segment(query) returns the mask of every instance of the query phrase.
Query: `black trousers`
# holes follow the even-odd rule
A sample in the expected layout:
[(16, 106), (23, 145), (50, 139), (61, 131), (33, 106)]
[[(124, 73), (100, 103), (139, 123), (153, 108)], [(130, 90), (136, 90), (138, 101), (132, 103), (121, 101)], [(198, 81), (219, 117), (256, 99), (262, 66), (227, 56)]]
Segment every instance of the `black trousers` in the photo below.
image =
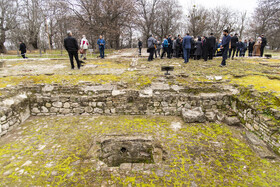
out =
[(209, 51), (209, 59), (212, 60), (213, 58), (214, 52), (214, 48), (210, 47), (208, 51)]
[(206, 48), (207, 49), (203, 49), (203, 57), (204, 61), (207, 61), (208, 59), (208, 49)]
[(168, 55), (168, 47), (163, 47), (163, 51), (161, 57), (162, 59), (165, 54), (166, 52)]
[(79, 70), (81, 65), (78, 57), (78, 51), (68, 51), (69, 56), (71, 65), (71, 68), (74, 69), (75, 68), (73, 58), (74, 57), (77, 63), (77, 66)]
[(261, 46), (260, 51), (260, 57), (263, 57), (264, 53), (264, 50), (265, 46)]
[(222, 51), (222, 55), (223, 59), (221, 65), (225, 66), (226, 65), (226, 61), (228, 56), (227, 53), (228, 55), (228, 48), (224, 48)]
[(176, 58), (179, 58), (180, 56), (180, 47), (178, 45), (176, 48)]
[(25, 60), (26, 56), (25, 55), (26, 51), (21, 51), (21, 55)]
[[(229, 58), (231, 58), (231, 54), (232, 54), (232, 58), (234, 58), (237, 48), (236, 46), (232, 46), (229, 53)], [(233, 55), (232, 53), (233, 51)]]
[(172, 58), (171, 57), (172, 48), (170, 47), (168, 47), (167, 56), (168, 58)]
[(248, 56), (251, 57), (253, 52), (253, 49), (249, 49), (249, 51)]
[(142, 47), (139, 47), (139, 55), (141, 55), (141, 53)]
[(150, 54), (148, 60), (148, 61), (152, 61), (153, 59), (154, 54), (155, 50), (155, 48), (150, 48), (149, 51), (150, 49)]

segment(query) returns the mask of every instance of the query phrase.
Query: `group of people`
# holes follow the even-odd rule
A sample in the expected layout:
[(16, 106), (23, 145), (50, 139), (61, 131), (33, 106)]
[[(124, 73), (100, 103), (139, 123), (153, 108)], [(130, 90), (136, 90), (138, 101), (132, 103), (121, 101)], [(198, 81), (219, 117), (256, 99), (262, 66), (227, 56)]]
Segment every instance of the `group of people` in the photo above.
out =
[(234, 35), (230, 35), (231, 39), (229, 49), (229, 55), (228, 53), (229, 58), (235, 59), (234, 58), (236, 52), (236, 57), (244, 57), (247, 51), (248, 51), (248, 55), (249, 57), (256, 56), (263, 57), (264, 53), (264, 49), (267, 44), (267, 39), (262, 35), (259, 37), (258, 38), (256, 43), (253, 39), (250, 39), (249, 41), (245, 39), (243, 43), (243, 41), (238, 39), (238, 35), (237, 33), (233, 36)]
[[(184, 63), (188, 63), (190, 58), (197, 60), (203, 59), (205, 61), (212, 60), (214, 56), (224, 56), (224, 52), (227, 51), (227, 57), (234, 59), (235, 55), (237, 56), (244, 57), (248, 49), (248, 56), (258, 56), (263, 57), (264, 49), (267, 44), (267, 41), (263, 34), (260, 38), (259, 36), (257, 43), (250, 39), (248, 43), (247, 39), (243, 41), (238, 39), (238, 34), (233, 35), (229, 35), (228, 30), (223, 30), (224, 38), (218, 43), (212, 32), (209, 37), (205, 36), (201, 37), (199, 36), (195, 39), (188, 34), (190, 33), (186, 33), (186, 36), (182, 38), (179, 34), (178, 37), (173, 37), (170, 35), (166, 36), (161, 43), (157, 38), (155, 38), (151, 34), (148, 40), (148, 50), (146, 50), (150, 53), (148, 61), (152, 61), (155, 58), (159, 57), (163, 58), (166, 54), (169, 59), (173, 57), (178, 58), (183, 57)], [(139, 53), (141, 56), (141, 52), (143, 44), (140, 38), (138, 42)], [(162, 51), (160, 56), (161, 49)]]
[[(164, 42), (160, 42), (157, 38), (155, 38), (151, 34), (148, 40), (148, 52), (150, 53), (148, 61), (152, 61), (154, 58), (153, 56), (162, 58), (165, 56), (170, 59), (173, 57), (178, 58), (183, 58), (187, 57), (186, 62), (188, 62), (190, 57), (191, 58), (198, 60), (202, 58), (206, 61), (207, 61), (209, 57), (210, 61), (215, 55), (216, 43), (216, 39), (213, 34), (212, 32), (209, 37), (199, 37), (194, 40), (191, 36), (187, 33), (185, 37), (183, 39), (180, 34), (178, 37), (172, 37), (172, 35), (166, 36), (163, 41)], [(139, 53), (141, 56), (142, 43), (143, 42), (139, 39), (138, 43)], [(185, 56), (184, 53), (188, 54), (188, 56)], [(161, 50), (163, 52), (160, 54)], [(188, 50), (183, 50), (186, 49)]]
[[(73, 36), (72, 38), (72, 33), (73, 32), (69, 31), (67, 33), (67, 38), (64, 39), (64, 46), (68, 53), (70, 59), (71, 67), (73, 70), (75, 68), (74, 61), (74, 57), (76, 61), (78, 69), (83, 65), (80, 64), (84, 62), (82, 61), (80, 61), (78, 55), (80, 51), (81, 56), (80, 58), (84, 60), (86, 60), (87, 51), (89, 46), (89, 43), (84, 34), (80, 42), (80, 46), (79, 46), (77, 41)], [(97, 45), (99, 46), (100, 58), (103, 59), (105, 58), (105, 47), (106, 43), (101, 34), (99, 38), (97, 41)], [(21, 51), (21, 56), (25, 59), (27, 59), (26, 54), (27, 51), (26, 50), (27, 48), (25, 44), (21, 41), (20, 42), (19, 50)]]
[[(72, 70), (73, 69), (75, 68), (74, 63), (73, 57), (74, 57), (77, 63), (78, 70), (79, 69), (80, 69), (82, 61), (79, 60), (78, 54), (79, 48), (78, 43), (76, 39), (72, 37), (72, 32), (70, 31), (67, 32), (68, 37), (64, 39), (64, 46), (67, 51), (69, 55), (71, 66)], [(84, 34), (83, 37), (80, 43), (80, 50), (81, 58), (85, 57), (84, 58), (84, 60), (86, 60), (87, 48), (88, 50), (89, 43)], [(100, 58), (103, 59), (104, 59), (105, 55), (105, 47), (106, 43), (101, 34), (99, 38), (97, 41), (97, 45), (99, 46)]]

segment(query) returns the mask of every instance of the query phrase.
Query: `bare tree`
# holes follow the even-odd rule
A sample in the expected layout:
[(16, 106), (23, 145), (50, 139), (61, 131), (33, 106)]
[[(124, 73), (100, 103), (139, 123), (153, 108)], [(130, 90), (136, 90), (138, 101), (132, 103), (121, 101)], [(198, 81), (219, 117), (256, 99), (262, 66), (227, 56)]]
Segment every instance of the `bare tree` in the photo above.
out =
[(247, 13), (245, 10), (245, 12), (241, 12), (240, 15), (240, 20), (238, 25), (239, 25), (237, 29), (239, 30), (239, 34), (240, 38), (242, 38), (244, 33), (245, 28), (246, 24), (245, 26), (246, 23)]
[(280, 11), (280, 1), (278, 0), (259, 0), (258, 3), (258, 7), (256, 8), (251, 21), (251, 33), (257, 33), (256, 37), (257, 36), (261, 34), (266, 34), (268, 41), (270, 44), (272, 48), (280, 48), (280, 41), (279, 37), (280, 27), (279, 21)]
[(137, 23), (141, 32), (142, 32), (144, 39), (146, 42), (149, 37), (149, 35), (155, 32), (155, 28), (156, 18), (157, 17), (156, 12), (160, 3), (161, 3), (161, 0), (137, 0), (137, 8), (139, 16)]
[(107, 46), (118, 49), (120, 46), (120, 37), (125, 27), (130, 27), (134, 16), (135, 11), (134, 5), (134, 1), (130, 0), (75, 0), (71, 7), (72, 12), (73, 11), (80, 23), (80, 28), (88, 32), (88, 34), (93, 35), (95, 41), (100, 34), (104, 35), (107, 41)]
[(179, 31), (180, 21), (182, 17), (182, 8), (179, 4), (177, 0), (162, 0), (160, 4), (156, 10), (156, 16), (154, 24), (154, 34), (155, 34), (160, 37), (160, 39), (169, 34), (178, 34)]
[(43, 0), (21, 0), (20, 3), (21, 10), (20, 15), (20, 23), (18, 24), (17, 29), (21, 31), (20, 33), (14, 33), (15, 37), (19, 40), (24, 40), (27, 44), (29, 48), (34, 49), (38, 49), (39, 40), (39, 36), (41, 29), (42, 24), (44, 23), (43, 6)]
[(188, 9), (188, 15), (187, 13), (188, 21), (188, 27), (190, 34), (194, 36), (194, 37), (201, 36), (208, 30), (209, 26), (209, 18), (208, 20), (209, 15), (209, 11), (203, 7), (202, 6), (198, 6), (194, 5)]
[(7, 51), (5, 46), (4, 45), (7, 36), (7, 32), (12, 30), (16, 27), (17, 23), (17, 19), (18, 1), (16, 0), (1, 0), (0, 3), (0, 53), (6, 53)]
[(236, 26), (237, 18), (235, 11), (229, 9), (224, 7), (217, 7), (210, 10), (209, 21), (210, 21), (209, 26), (209, 32), (215, 33), (214, 34), (216, 38), (220, 38), (222, 30), (227, 29), (230, 31), (228, 32), (232, 32), (234, 31)]

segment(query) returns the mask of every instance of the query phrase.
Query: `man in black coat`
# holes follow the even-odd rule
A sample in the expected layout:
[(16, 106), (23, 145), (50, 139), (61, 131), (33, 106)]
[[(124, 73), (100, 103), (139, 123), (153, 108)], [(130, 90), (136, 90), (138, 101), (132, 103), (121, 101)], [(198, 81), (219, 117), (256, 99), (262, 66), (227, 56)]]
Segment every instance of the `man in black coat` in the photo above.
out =
[(138, 43), (139, 55), (141, 56), (142, 45), (143, 45), (141, 40), (139, 39), (138, 38)]
[[(238, 40), (238, 35), (236, 32), (235, 37), (234, 35), (231, 39), (231, 50), (230, 55), (232, 53), (232, 59), (233, 60), (235, 55), (235, 51), (236, 52), (239, 39)], [(231, 57), (231, 56), (228, 56), (230, 57)]]
[(204, 35), (202, 42), (202, 53), (204, 61), (207, 61), (208, 60), (209, 42), (207, 37), (205, 36)]
[(213, 33), (211, 33), (209, 38), (208, 39), (209, 46), (208, 50), (209, 54), (209, 59), (212, 60), (213, 59), (214, 53), (216, 46), (216, 38), (215, 38)]
[(26, 51), (26, 46), (21, 40), (20, 42), (20, 49), (19, 49), (21, 52), (21, 56), (25, 59), (27, 59), (26, 55), (25, 57)]
[(75, 57), (75, 61), (76, 59), (78, 69), (80, 69), (81, 65), (78, 57), (78, 43), (76, 39), (72, 37), (72, 32), (70, 31), (67, 32), (68, 37), (64, 39), (64, 46), (67, 51), (69, 55), (71, 66), (72, 70), (73, 69), (75, 68), (74, 64), (73, 57)]
[(180, 50), (182, 45), (181, 39), (182, 40), (181, 36), (179, 34), (178, 37), (176, 41), (177, 45), (176, 46), (176, 57), (179, 58), (181, 53), (180, 54)]
[(172, 40), (172, 35), (169, 35), (168, 40), (168, 49), (167, 56), (170, 60), (171, 59), (171, 55), (173, 43)]
[(253, 50), (255, 43), (253, 40), (254, 39), (250, 39), (248, 47), (248, 52), (249, 50), (248, 55), (250, 57), (252, 57)]
[(267, 40), (264, 36), (264, 34), (261, 35), (262, 40), (261, 47), (260, 51), (261, 51), (260, 57), (263, 57), (264, 51), (264, 49), (267, 44)]

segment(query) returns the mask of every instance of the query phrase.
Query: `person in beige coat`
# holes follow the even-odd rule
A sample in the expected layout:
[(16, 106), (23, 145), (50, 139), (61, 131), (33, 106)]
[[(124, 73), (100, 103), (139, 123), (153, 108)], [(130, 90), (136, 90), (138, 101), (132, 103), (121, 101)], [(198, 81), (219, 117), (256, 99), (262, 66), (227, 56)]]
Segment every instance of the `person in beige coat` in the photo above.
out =
[(262, 39), (260, 36), (257, 40), (257, 42), (255, 42), (255, 44), (253, 48), (254, 48), (253, 51), (253, 56), (260, 56), (261, 52), (261, 47)]

